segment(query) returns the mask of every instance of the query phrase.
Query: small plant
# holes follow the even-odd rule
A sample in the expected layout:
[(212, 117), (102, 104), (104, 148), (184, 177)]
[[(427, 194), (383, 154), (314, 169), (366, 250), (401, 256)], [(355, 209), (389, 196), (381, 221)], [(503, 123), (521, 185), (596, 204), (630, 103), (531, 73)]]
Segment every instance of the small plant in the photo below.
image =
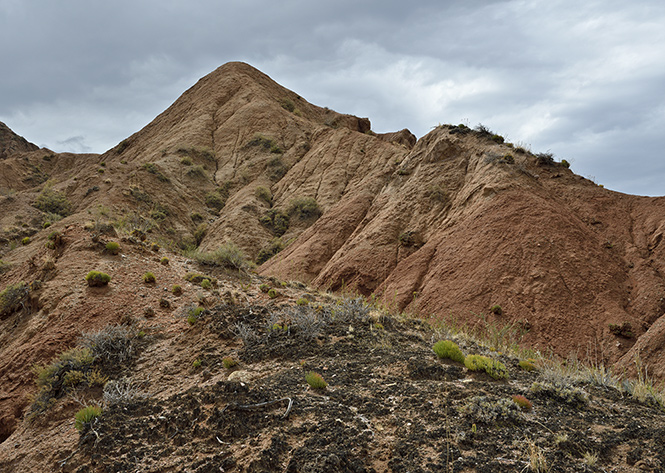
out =
[(521, 369), (527, 371), (532, 371), (536, 369), (535, 360), (531, 359), (527, 359), (529, 360), (520, 360), (518, 364)]
[(176, 296), (181, 296), (183, 293), (182, 287), (179, 285), (173, 285), (171, 289), (172, 294), (173, 294)]
[(1, 274), (8, 271), (11, 267), (11, 264), (4, 261), (0, 259), (0, 274)]
[(203, 307), (197, 306), (191, 306), (187, 311), (187, 322), (191, 325), (195, 325), (200, 317), (202, 316), (205, 310)]
[(496, 360), (480, 355), (468, 355), (464, 361), (465, 366), (471, 371), (484, 371), (491, 377), (496, 380), (507, 379), (509, 376), (506, 366), (502, 363)]
[(152, 251), (157, 252), (160, 250), (160, 245), (156, 243), (153, 242), (150, 247)]
[(273, 299), (279, 296), (279, 292), (276, 289), (272, 288), (268, 290), (268, 296), (272, 299)]
[(226, 205), (227, 196), (223, 195), (218, 192), (214, 191), (206, 194), (205, 198), (205, 202), (207, 206), (218, 211), (219, 211)]
[(525, 396), (521, 395), (516, 395), (512, 396), (512, 401), (519, 407), (524, 411), (530, 411), (532, 408), (532, 404)]
[(625, 338), (633, 338), (634, 334), (632, 326), (630, 322), (625, 321), (620, 324), (609, 324), (609, 330), (613, 335), (618, 336)]
[(86, 275), (85, 279), (89, 287), (101, 287), (106, 285), (110, 282), (111, 278), (108, 274), (98, 271), (91, 271)]
[(496, 305), (491, 306), (489, 310), (492, 313), (499, 316), (503, 314), (503, 311), (500, 305), (496, 304)]
[(560, 163), (560, 165), (566, 168), (570, 168), (570, 164), (567, 160), (563, 159), (562, 159)]
[(303, 298), (298, 298), (296, 301), (296, 305), (299, 306), (306, 306), (310, 303), (309, 302), (307, 299)]
[(30, 238), (26, 236), (27, 237), (24, 237), (21, 241), (22, 245), (24, 245), (24, 246), (29, 244), (30, 242)]
[(168, 266), (170, 261), (168, 257), (162, 257), (160, 260), (160, 264), (165, 265), (163, 266)]
[(159, 181), (164, 182), (168, 182), (171, 180), (163, 174), (161, 172), (158, 167), (154, 163), (148, 162), (148, 163), (143, 164), (142, 169), (154, 175), (158, 178)]
[(209, 279), (203, 279), (200, 284), (201, 288), (208, 290), (212, 289), (212, 285)]
[(450, 359), (464, 364), (465, 358), (463, 354), (458, 345), (451, 341), (447, 340), (443, 340), (434, 344), (433, 350), (439, 358), (446, 359)]
[(267, 284), (264, 283), (259, 286), (259, 290), (264, 293), (268, 293), (270, 289), (270, 286)]
[(189, 157), (183, 157), (180, 162), (183, 165), (187, 166), (191, 166), (193, 163), (192, 159)]
[(192, 363), (192, 367), (195, 369), (197, 369), (201, 367), (202, 366), (202, 362), (201, 359), (197, 359)]
[(543, 396), (558, 399), (568, 404), (575, 406), (580, 406), (585, 405), (588, 401), (588, 396), (585, 392), (578, 388), (573, 386), (569, 386), (562, 383), (558, 383), (540, 382), (538, 381), (533, 383), (530, 389), (533, 393)]
[(120, 250), (120, 244), (114, 241), (111, 241), (106, 244), (106, 249), (109, 253), (113, 255), (117, 255)]
[(87, 406), (80, 410), (75, 414), (75, 426), (78, 431), (83, 431), (90, 427), (95, 420), (102, 414), (102, 409), (98, 406)]
[(200, 263), (209, 265), (225, 267), (230, 269), (234, 269), (239, 271), (251, 269), (252, 265), (242, 250), (233, 243), (229, 241), (221, 245), (217, 250), (210, 252), (195, 252), (190, 256)]
[(222, 358), (222, 363), (224, 367), (224, 368), (229, 369), (236, 366), (238, 364), (236, 360), (232, 357), (230, 356), (226, 356)]
[(493, 399), (487, 396), (477, 396), (470, 399), (461, 409), (461, 411), (476, 421), (487, 424), (491, 424), (500, 421), (516, 421), (520, 419), (521, 415), (518, 406), (510, 400), (503, 398), (497, 399)]
[(302, 220), (315, 219), (319, 217), (322, 212), (318, 204), (314, 198), (308, 197), (302, 197), (291, 200), (287, 211), (288, 214), (296, 217)]
[(589, 452), (585, 452), (582, 457), (582, 462), (589, 467), (591, 467), (595, 466), (598, 461), (599, 457), (597, 453)]
[(311, 371), (305, 376), (306, 381), (311, 388), (319, 390), (325, 389), (327, 387), (327, 383), (320, 374)]
[(260, 223), (271, 231), (275, 236), (280, 237), (289, 229), (290, 219), (288, 214), (279, 209), (269, 209), (259, 220)]
[(262, 186), (258, 186), (255, 191), (255, 195), (258, 199), (263, 201), (269, 205), (272, 205), (272, 201), (273, 197), (272, 194), (268, 188)]
[(154, 284), (156, 281), (155, 275), (151, 272), (146, 272), (143, 276), (142, 278), (144, 283), (149, 284)]
[(71, 204), (64, 193), (53, 190), (48, 184), (42, 191), (33, 205), (35, 207), (43, 212), (57, 214), (62, 217), (68, 216), (71, 212)]

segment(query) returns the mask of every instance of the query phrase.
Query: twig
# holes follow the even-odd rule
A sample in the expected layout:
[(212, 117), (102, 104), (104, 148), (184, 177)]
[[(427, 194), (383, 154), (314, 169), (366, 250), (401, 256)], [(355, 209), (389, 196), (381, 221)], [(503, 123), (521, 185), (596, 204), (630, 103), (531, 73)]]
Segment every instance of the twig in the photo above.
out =
[(286, 401), (288, 401), (288, 406), (282, 418), (286, 418), (289, 414), (291, 410), (293, 404), (293, 400), (288, 397), (276, 400), (250, 405), (240, 405), (233, 403), (227, 404), (221, 412), (224, 412), (227, 408), (231, 407), (242, 410), (252, 410), (271, 405)]

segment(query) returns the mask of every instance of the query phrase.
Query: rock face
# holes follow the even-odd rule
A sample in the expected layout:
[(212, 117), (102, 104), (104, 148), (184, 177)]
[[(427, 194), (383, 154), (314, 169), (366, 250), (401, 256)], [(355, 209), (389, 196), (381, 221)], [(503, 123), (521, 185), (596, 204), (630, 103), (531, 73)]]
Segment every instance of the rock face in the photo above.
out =
[[(118, 321), (128, 312), (143, 313), (142, 302), (127, 298), (116, 312), (103, 311), (89, 292), (78, 289), (86, 272), (100, 266), (120, 267), (91, 242), (84, 224), (95, 234), (112, 224), (117, 238), (145, 234), (165, 248), (211, 250), (230, 240), (254, 259), (264, 260), (281, 247), (286, 248), (258, 267), (260, 275), (305, 281), (321, 288), (350, 290), (377, 297), (386, 305), (427, 318), (455, 318), (458, 323), (508, 325), (525, 332), (524, 341), (564, 356), (572, 353), (632, 370), (637, 353), (652, 375), (665, 380), (665, 199), (630, 196), (604, 189), (548, 158), (493, 140), (491, 135), (451, 125), (440, 126), (418, 140), (407, 130), (380, 135), (372, 133), (369, 120), (314, 106), (245, 63), (228, 63), (202, 79), (151, 123), (102, 155), (57, 154), (41, 150), (0, 125), (0, 257), (10, 269), (0, 272), (0, 289), (18, 282), (42, 281), (38, 295), (18, 313), (0, 320), (0, 407), (6, 437), (27, 404), (27, 394), (34, 390), (30, 365), (42, 363), (72, 343), (80, 332)], [(59, 216), (35, 207), (45, 191), (68, 200), (68, 211)], [(54, 252), (44, 247), (52, 230), (64, 232), (66, 245)], [(78, 321), (93, 305), (99, 317)], [(48, 258), (54, 259), (57, 270), (49, 270)], [(18, 244), (26, 235), (35, 243)]]

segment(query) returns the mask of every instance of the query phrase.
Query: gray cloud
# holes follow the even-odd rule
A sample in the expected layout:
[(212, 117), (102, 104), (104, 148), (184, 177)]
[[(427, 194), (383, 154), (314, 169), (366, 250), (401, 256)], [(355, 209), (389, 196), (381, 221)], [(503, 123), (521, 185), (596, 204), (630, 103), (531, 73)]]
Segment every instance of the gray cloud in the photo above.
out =
[(59, 151), (105, 151), (152, 120), (199, 78), (227, 61), (245, 60), (315, 104), (371, 118), (375, 131), (390, 131), (407, 127), (420, 137), (438, 123), (481, 122), (515, 142), (530, 144), (535, 151), (549, 150), (573, 163), (574, 170), (618, 191), (650, 195), (665, 195), (663, 160), (665, 108), (662, 86), (665, 81), (665, 6), (657, 0), (573, 2), (569, 0), (421, 1), (412, 6), (400, 1), (328, 2), (241, 0), (185, 2), (152, 0), (104, 2), (73, 0), (65, 2), (5, 0), (0, 4), (0, 92), (0, 119), (28, 139)]

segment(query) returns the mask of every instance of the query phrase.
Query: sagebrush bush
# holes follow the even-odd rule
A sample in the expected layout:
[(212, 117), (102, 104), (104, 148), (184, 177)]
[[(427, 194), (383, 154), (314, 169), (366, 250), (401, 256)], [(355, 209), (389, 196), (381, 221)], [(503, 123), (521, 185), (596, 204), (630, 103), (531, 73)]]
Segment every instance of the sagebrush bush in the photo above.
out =
[(320, 374), (311, 371), (307, 374), (305, 378), (308, 385), (314, 389), (321, 390), (327, 388), (327, 383)]
[(438, 342), (433, 345), (433, 350), (439, 358), (446, 359), (450, 359), (457, 362), (464, 363), (465, 357), (458, 345), (451, 341), (447, 340), (443, 340)]
[(200, 263), (205, 264), (224, 267), (230, 269), (234, 269), (239, 271), (251, 269), (252, 265), (242, 250), (232, 242), (226, 242), (219, 247), (218, 249), (211, 252), (195, 252), (191, 254), (192, 258)]
[(100, 362), (112, 365), (123, 362), (131, 357), (134, 353), (133, 339), (135, 338), (135, 331), (124, 325), (110, 325), (96, 331), (84, 332), (81, 336), (78, 345), (89, 350), (94, 358)]
[(529, 360), (520, 360), (518, 364), (520, 368), (526, 371), (532, 371), (536, 369), (535, 360), (531, 359), (527, 359)]
[(75, 426), (78, 431), (83, 431), (90, 427), (95, 420), (102, 414), (102, 409), (98, 406), (87, 406), (75, 413)]
[(103, 391), (103, 400), (109, 405), (130, 403), (136, 400), (145, 398), (147, 395), (141, 388), (140, 384), (133, 381), (125, 376), (117, 380), (108, 381), (104, 386)]
[(53, 190), (50, 186), (46, 186), (41, 192), (33, 205), (35, 207), (43, 212), (54, 214), (64, 217), (68, 216), (71, 212), (71, 204), (64, 193)]
[(108, 274), (98, 271), (91, 271), (86, 275), (85, 279), (88, 284), (88, 286), (93, 287), (99, 287), (107, 285), (110, 282), (111, 278)]
[(321, 215), (322, 212), (318, 204), (314, 198), (308, 197), (300, 197), (292, 200), (289, 204), (287, 211), (288, 214), (296, 217), (302, 220), (317, 218)]
[(22, 282), (12, 285), (8, 285), (4, 290), (0, 292), (0, 318), (3, 318), (11, 314), (17, 310), (23, 305), (26, 300), (30, 290), (29, 286)]

